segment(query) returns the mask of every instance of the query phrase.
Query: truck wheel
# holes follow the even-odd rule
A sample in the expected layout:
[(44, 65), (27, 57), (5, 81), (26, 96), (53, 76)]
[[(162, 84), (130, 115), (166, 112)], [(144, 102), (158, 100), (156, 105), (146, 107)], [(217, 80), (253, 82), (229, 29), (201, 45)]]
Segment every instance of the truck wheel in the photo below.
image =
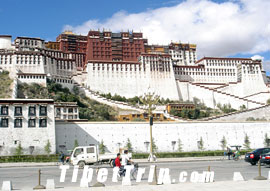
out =
[(78, 164), (79, 168), (84, 168), (85, 164), (85, 162), (84, 161), (80, 161)]
[(109, 162), (111, 168), (112, 166), (113, 168), (113, 160), (112, 160)]

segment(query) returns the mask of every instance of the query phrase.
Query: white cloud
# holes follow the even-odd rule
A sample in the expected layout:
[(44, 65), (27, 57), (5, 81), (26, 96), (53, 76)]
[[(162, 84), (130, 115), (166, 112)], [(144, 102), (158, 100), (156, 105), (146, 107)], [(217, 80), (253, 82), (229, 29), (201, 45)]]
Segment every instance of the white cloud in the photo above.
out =
[(255, 55), (251, 57), (253, 60), (258, 60), (258, 59), (263, 61), (264, 59), (264, 57), (259, 55)]
[[(266, 60), (268, 61), (263, 62), (263, 69), (268, 72), (270, 72), (270, 60)], [(268, 75), (269, 75), (269, 74), (268, 73)]]
[(209, 0), (188, 0), (171, 7), (165, 7), (134, 14), (123, 11), (117, 12), (111, 17), (104, 20), (89, 20), (82, 24), (77, 26), (66, 25), (63, 30), (69, 29), (80, 34), (87, 34), (90, 29), (109, 29), (114, 32), (125, 30), (143, 31), (145, 37), (149, 39), (149, 43), (160, 44), (169, 44), (171, 40), (198, 44), (198, 53), (199, 57), (204, 56), (226, 56), (238, 54), (256, 54), (270, 50), (270, 0), (233, 0), (222, 3), (216, 3)]

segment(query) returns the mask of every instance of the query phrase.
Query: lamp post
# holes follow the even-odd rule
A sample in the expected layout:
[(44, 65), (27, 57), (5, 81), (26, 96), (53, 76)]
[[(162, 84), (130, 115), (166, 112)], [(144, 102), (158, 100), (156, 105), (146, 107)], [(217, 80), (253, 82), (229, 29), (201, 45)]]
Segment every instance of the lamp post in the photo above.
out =
[(149, 116), (150, 128), (150, 152), (149, 161), (152, 162), (154, 161), (153, 152), (153, 141), (152, 132), (153, 120), (153, 116)]
[(176, 141), (171, 141), (173, 152), (175, 149)]

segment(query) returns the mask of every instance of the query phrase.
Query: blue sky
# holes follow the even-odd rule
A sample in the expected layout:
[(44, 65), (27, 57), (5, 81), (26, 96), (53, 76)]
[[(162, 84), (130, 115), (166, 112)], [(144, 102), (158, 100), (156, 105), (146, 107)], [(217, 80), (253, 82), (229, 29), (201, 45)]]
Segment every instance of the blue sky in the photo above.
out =
[[(269, 51), (270, 43), (269, 36), (270, 32), (270, 18), (267, 14), (261, 15), (260, 12), (269, 12), (270, 5), (268, 0), (189, 0), (185, 1), (181, 0), (138, 0), (134, 1), (122, 0), (101, 0), (97, 1), (89, 0), (0, 0), (0, 34), (10, 34), (14, 37), (19, 36), (25, 36), (38, 37), (48, 40), (53, 40), (65, 29), (70, 29), (77, 33), (85, 34), (90, 28), (94, 29), (101, 28), (110, 29), (114, 31), (119, 31), (127, 27), (130, 29), (141, 30), (149, 40), (149, 42), (157, 44), (165, 44), (170, 42), (170, 40), (194, 43), (198, 44), (198, 56), (209, 56), (250, 57), (256, 55), (264, 58), (266, 71), (270, 71), (270, 55)], [(185, 15), (189, 15), (192, 19), (189, 23), (185, 22), (190, 18), (184, 19)], [(216, 10), (225, 11), (219, 15)], [(181, 14), (190, 9), (190, 13)], [(171, 17), (175, 17), (176, 22), (172, 21)], [(265, 30), (261, 33), (258, 29)], [(208, 31), (207, 26), (212, 30)], [(238, 29), (241, 32), (235, 33)], [(236, 17), (243, 18), (237, 20)], [(255, 14), (253, 14), (256, 6)], [(228, 27), (224, 27), (227, 23)]]

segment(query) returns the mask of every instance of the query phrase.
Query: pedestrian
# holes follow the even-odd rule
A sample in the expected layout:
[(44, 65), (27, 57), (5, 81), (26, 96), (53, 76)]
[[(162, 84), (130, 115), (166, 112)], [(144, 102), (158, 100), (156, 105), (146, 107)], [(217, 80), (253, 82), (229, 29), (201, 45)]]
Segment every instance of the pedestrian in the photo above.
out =
[(62, 164), (64, 164), (64, 157), (65, 157), (63, 152), (61, 150), (60, 153), (59, 159)]
[(234, 153), (232, 151), (228, 146), (227, 149), (228, 160), (230, 160), (231, 155)]
[(124, 155), (122, 155), (122, 162), (123, 166), (127, 165), (131, 165), (133, 162), (132, 160), (131, 162), (128, 152), (128, 150), (125, 150), (124, 153)]
[(118, 167), (120, 168), (121, 166), (120, 158), (121, 156), (119, 152), (117, 155), (117, 157), (114, 162), (115, 165), (113, 166)]

